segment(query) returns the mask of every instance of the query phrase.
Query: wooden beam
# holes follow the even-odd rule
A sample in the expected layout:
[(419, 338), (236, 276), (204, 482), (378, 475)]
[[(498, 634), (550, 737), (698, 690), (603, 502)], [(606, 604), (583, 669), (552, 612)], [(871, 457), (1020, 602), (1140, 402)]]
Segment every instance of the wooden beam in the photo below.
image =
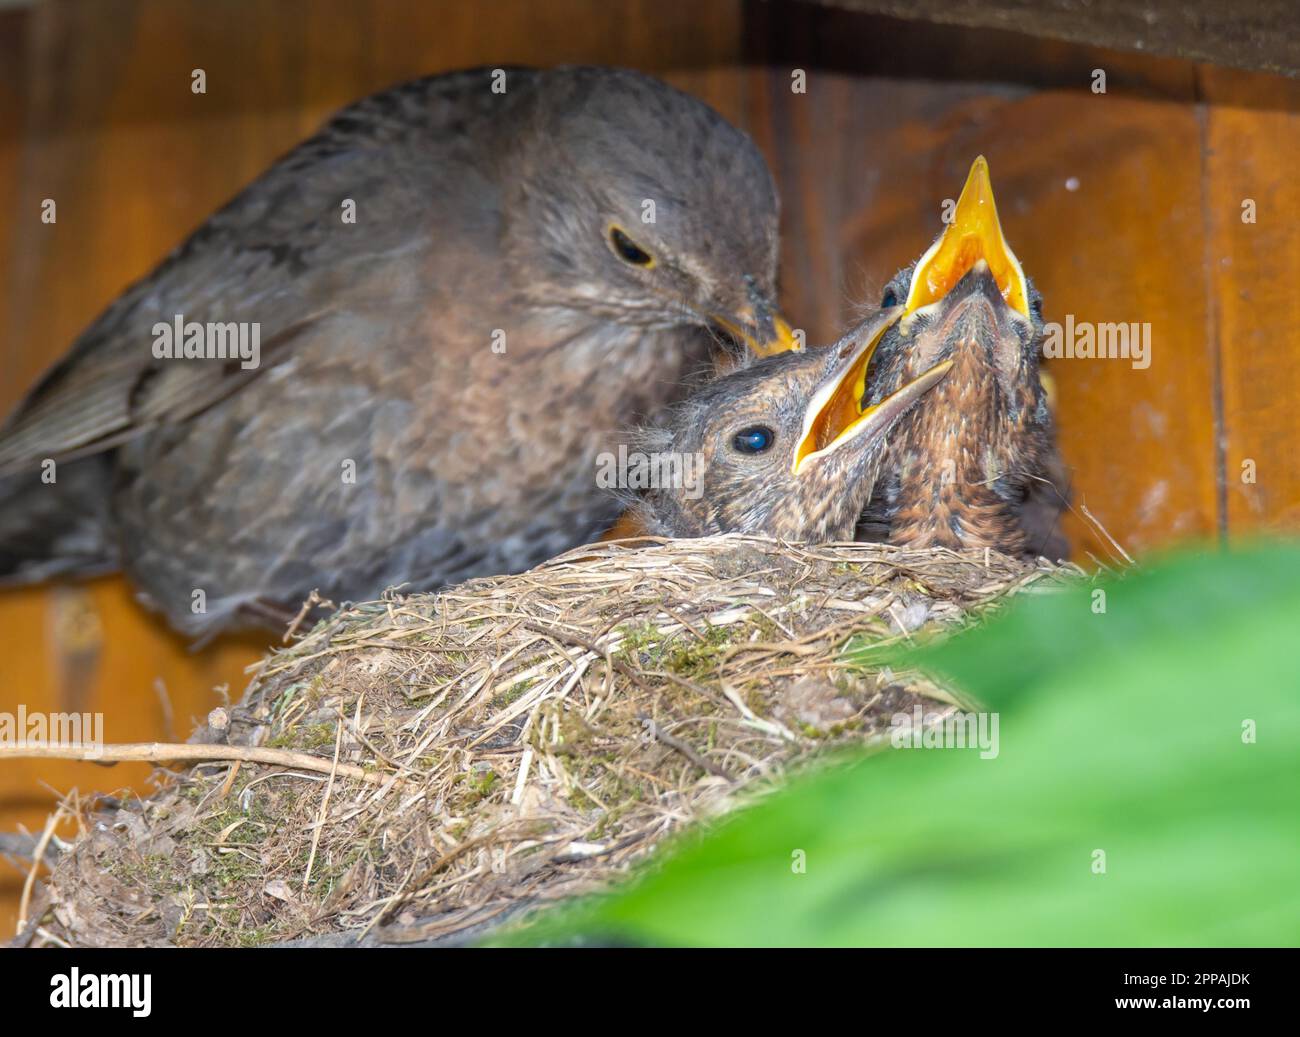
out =
[(867, 13), (969, 27), (1010, 30), (1032, 37), (1053, 39), (1289, 75), (1300, 74), (1300, 14), (1292, 0), (1144, 0), (1139, 4), (1127, 0), (1002, 0), (812, 0), (821, 3)]

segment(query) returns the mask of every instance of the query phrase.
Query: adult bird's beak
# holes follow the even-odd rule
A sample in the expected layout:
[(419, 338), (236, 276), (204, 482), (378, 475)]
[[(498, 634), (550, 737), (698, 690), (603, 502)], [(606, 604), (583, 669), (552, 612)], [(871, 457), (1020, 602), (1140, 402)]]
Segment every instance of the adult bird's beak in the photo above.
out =
[(717, 314), (711, 315), (714, 321), (739, 339), (757, 356), (770, 356), (789, 351), (801, 351), (804, 347), (795, 337), (791, 326), (779, 313), (756, 317), (752, 309), (747, 307), (732, 317)]
[(1019, 262), (1004, 238), (996, 210), (987, 161), (982, 155), (975, 159), (956, 207), (953, 220), (915, 266), (904, 308), (904, 316), (942, 299), (981, 258), (985, 260), (1008, 306), (1029, 318), (1029, 297), (1027, 281)]
[(748, 302), (733, 314), (715, 312), (709, 315), (712, 320), (742, 341), (757, 356), (768, 356), (791, 351), (802, 351), (804, 345), (795, 335), (791, 325), (777, 311), (774, 305), (759, 288), (755, 279), (746, 275), (745, 280)]
[(831, 366), (831, 375), (816, 390), (806, 409), (801, 435), (794, 453), (793, 472), (797, 476), (811, 459), (828, 455), (852, 442), (864, 443), (883, 437), (899, 417), (946, 375), (953, 365), (951, 360), (943, 361), (874, 406), (862, 407), (867, 371), (876, 348), (886, 332), (904, 313), (902, 306), (881, 311), (831, 349), (837, 351)]

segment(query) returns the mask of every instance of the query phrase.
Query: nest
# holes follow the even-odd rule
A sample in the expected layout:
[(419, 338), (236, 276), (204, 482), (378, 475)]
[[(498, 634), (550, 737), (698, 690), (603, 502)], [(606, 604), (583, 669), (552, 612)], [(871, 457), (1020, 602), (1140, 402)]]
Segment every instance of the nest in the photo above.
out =
[(803, 548), (734, 535), (698, 540), (603, 544), (570, 553), (526, 574), (470, 582), (437, 594), (398, 595), (343, 609), (262, 664), (242, 701), (215, 714), (194, 739), (310, 753), (316, 769), (218, 760), (160, 773), (157, 793), (64, 805), (81, 820), (81, 834), (59, 855), (22, 942), (80, 945), (242, 945), (286, 942), (417, 943), (463, 941), (561, 898), (604, 888), (672, 833), (717, 817), (770, 788), (789, 770), (845, 745), (881, 740), (892, 716), (923, 702), (942, 713), (958, 700), (921, 676), (851, 665), (841, 651), (851, 634), (882, 645), (959, 623), (1014, 593), (1071, 578), (1078, 570), (985, 555), (861, 544)]

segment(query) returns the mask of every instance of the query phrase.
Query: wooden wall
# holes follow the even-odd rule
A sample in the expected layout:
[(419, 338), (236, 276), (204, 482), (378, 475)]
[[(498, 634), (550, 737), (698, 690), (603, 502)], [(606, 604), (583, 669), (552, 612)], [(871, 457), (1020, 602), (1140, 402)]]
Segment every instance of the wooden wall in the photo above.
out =
[[(1048, 319), (1151, 322), (1153, 363), (1144, 371), (1117, 360), (1056, 362), (1062, 434), (1078, 501), (1133, 553), (1188, 537), (1237, 537), (1257, 529), (1300, 526), (1300, 466), (1295, 465), (1297, 371), (1300, 263), (1294, 221), (1300, 202), (1300, 83), (997, 33), (904, 23), (800, 4), (737, 0), (500, 0), (493, 3), (324, 0), (101, 0), (95, 3), (55, 1), (0, 17), (0, 409), (7, 408), (98, 311), (237, 189), (343, 103), (404, 78), (480, 63), (600, 62), (644, 68), (702, 96), (753, 134), (775, 169), (784, 201), (783, 304), (814, 341), (828, 338), (938, 231), (941, 201), (956, 194), (975, 153), (989, 156), (1006, 234), (1045, 296)], [(0, 710), (102, 710), (110, 741), (184, 738), (226, 685), (238, 696), (262, 642), (218, 643), (196, 654), (135, 606), (121, 580), (101, 580), (87, 587), (0, 592)], [(42, 824), (54, 790), (142, 786), (144, 768), (0, 764), (0, 831)], [(1070, 528), (1079, 555), (1113, 556), (1092, 524), (1076, 518)], [(0, 933), (8, 930), (20, 875), (0, 863)], [(208, 94), (189, 92), (191, 69), (207, 70)], [(57, 199), (58, 224), (40, 223), (40, 202)], [(791, 92), (791, 70), (807, 72), (807, 93)], [(1096, 68), (1107, 71), (1107, 93), (1089, 90)], [(1241, 222), (1242, 200), (1255, 200), (1257, 222)], [(1258, 481), (1241, 481), (1243, 460), (1254, 459)]]

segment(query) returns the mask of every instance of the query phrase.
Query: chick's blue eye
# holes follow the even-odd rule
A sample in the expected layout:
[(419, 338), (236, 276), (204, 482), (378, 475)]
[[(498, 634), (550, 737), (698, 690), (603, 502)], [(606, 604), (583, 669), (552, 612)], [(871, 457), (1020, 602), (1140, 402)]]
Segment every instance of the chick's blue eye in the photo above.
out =
[(774, 438), (772, 430), (763, 426), (755, 426), (738, 431), (733, 438), (733, 446), (739, 453), (754, 454), (762, 453), (770, 447)]
[(897, 293), (891, 288), (885, 290), (880, 306), (883, 310), (898, 305), (898, 300)]

